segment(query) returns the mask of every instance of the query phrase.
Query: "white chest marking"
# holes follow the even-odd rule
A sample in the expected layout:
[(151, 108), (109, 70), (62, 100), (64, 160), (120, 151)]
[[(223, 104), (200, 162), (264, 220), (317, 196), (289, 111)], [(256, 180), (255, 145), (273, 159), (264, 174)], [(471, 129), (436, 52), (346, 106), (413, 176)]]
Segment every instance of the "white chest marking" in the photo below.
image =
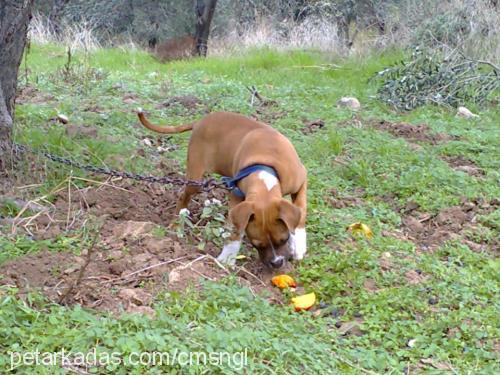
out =
[(294, 260), (299, 260), (303, 259), (307, 251), (306, 232), (305, 228), (296, 228), (295, 233), (290, 235), (289, 244), (292, 254)]
[(229, 265), (234, 265), (236, 262), (236, 256), (238, 255), (240, 248), (241, 242), (240, 240), (236, 240), (228, 243), (224, 245), (223, 249), (219, 256), (217, 258), (218, 261)]
[(270, 173), (266, 171), (260, 171), (258, 175), (259, 179), (261, 179), (264, 183), (269, 191), (278, 183), (278, 179), (273, 175)]

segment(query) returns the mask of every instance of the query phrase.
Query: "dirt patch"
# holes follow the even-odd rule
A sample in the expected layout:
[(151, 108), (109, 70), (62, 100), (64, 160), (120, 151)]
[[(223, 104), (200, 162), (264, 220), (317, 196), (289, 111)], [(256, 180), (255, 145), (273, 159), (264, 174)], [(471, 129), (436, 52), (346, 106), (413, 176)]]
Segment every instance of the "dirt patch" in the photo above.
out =
[(200, 108), (205, 108), (205, 104), (202, 100), (197, 97), (193, 95), (185, 95), (181, 96), (174, 96), (165, 101), (162, 102), (155, 106), (158, 109), (167, 108), (171, 106), (178, 105), (190, 110), (196, 110)]
[(442, 159), (448, 163), (454, 170), (463, 172), (475, 177), (481, 177), (485, 175), (485, 171), (480, 168), (471, 160), (460, 155), (458, 156), (443, 156)]
[[(108, 183), (83, 189), (61, 190), (55, 194), (55, 198), (43, 213), (15, 225), (17, 231), (27, 230), (36, 238), (49, 238), (65, 233), (69, 235), (92, 220), (100, 221), (99, 239), (93, 248), (83, 250), (81, 254), (43, 252), (14, 259), (0, 266), (0, 284), (16, 286), (23, 297), (31, 290), (39, 290), (52, 301), (67, 304), (79, 304), (83, 306), (116, 313), (125, 311), (153, 315), (151, 305), (160, 292), (167, 290), (183, 291), (188, 287), (201, 288), (201, 280), (215, 281), (235, 273), (240, 284), (249, 287), (254, 294), (265, 293), (271, 301), (282, 303), (281, 292), (271, 286), (270, 280), (274, 273), (261, 264), (255, 251), (249, 249), (241, 253), (247, 257), (233, 269), (228, 269), (214, 260), (220, 251), (219, 246), (207, 240), (202, 250), (198, 247), (204, 238), (198, 238), (187, 229), (183, 238), (177, 236), (179, 225), (174, 211), (178, 193), (169, 187), (161, 185), (132, 184), (120, 182)], [(197, 196), (190, 206), (190, 221), (197, 226), (207, 225), (211, 219), (202, 216), (203, 209), (215, 199), (225, 201), (225, 191), (219, 190), (209, 195), (204, 193)], [(291, 264), (288, 269), (279, 272), (292, 272)]]
[(499, 201), (495, 200), (488, 202), (482, 200), (470, 201), (463, 200), (461, 204), (456, 206), (446, 208), (442, 210), (436, 215), (432, 215), (418, 211), (418, 205), (411, 205), (403, 210), (403, 217), (402, 234), (408, 239), (416, 243), (421, 250), (428, 251), (434, 250), (448, 240), (458, 240), (469, 247), (472, 251), (484, 251), (490, 249), (497, 253), (500, 249), (500, 244), (498, 239), (487, 239), (469, 235), (472, 233), (479, 233), (478, 215), (486, 215), (498, 209), (500, 205)]
[(403, 138), (411, 142), (425, 142), (433, 144), (437, 144), (454, 138), (446, 134), (438, 133), (431, 133), (431, 129), (425, 124), (418, 124), (396, 123), (384, 120), (378, 120), (369, 122), (370, 126), (376, 129), (385, 131), (393, 135), (393, 136)]
[(325, 123), (324, 121), (320, 119), (315, 119), (317, 120), (309, 121), (304, 121), (304, 125), (301, 131), (303, 134), (308, 135), (312, 134), (324, 128), (325, 127)]
[(333, 207), (337, 209), (341, 209), (349, 207), (356, 207), (363, 206), (365, 203), (363, 199), (359, 197), (362, 196), (364, 192), (360, 189), (354, 191), (355, 194), (351, 196), (341, 196), (339, 192), (333, 188), (328, 191), (328, 194), (324, 196), (324, 200), (330, 204)]
[(28, 84), (20, 88), (19, 88), (16, 94), (16, 105), (20, 105), (28, 103), (39, 104), (47, 103), (52, 101), (55, 99), (51, 94), (44, 93), (39, 90), (33, 85)]

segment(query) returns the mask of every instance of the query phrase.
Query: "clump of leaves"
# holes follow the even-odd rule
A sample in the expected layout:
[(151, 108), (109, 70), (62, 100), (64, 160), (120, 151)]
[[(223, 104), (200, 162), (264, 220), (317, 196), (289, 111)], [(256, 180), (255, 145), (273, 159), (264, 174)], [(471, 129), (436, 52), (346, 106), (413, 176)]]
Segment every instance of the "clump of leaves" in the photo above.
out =
[(447, 55), (440, 51), (423, 49), (416, 47), (408, 60), (401, 62), (395, 66), (380, 71), (374, 78), (382, 82), (381, 86), (378, 90), (378, 98), (399, 110), (410, 110), (429, 103), (455, 107), (462, 105), (468, 102), (480, 105), (484, 104), (488, 97), (500, 87), (500, 69), (490, 62), (469, 59), (459, 52), (455, 51)]

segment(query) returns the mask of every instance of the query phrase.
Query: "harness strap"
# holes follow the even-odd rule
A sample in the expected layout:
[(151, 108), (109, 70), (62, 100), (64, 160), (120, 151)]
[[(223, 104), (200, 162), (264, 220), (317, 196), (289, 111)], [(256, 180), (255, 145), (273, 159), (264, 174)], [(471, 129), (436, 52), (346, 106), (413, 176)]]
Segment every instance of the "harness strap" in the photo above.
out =
[(226, 187), (232, 191), (237, 197), (244, 198), (245, 196), (244, 192), (237, 186), (238, 182), (244, 178), (255, 172), (264, 171), (269, 173), (275, 177), (279, 179), (278, 175), (275, 169), (266, 165), (260, 164), (253, 164), (242, 169), (233, 177), (222, 176), (222, 180)]

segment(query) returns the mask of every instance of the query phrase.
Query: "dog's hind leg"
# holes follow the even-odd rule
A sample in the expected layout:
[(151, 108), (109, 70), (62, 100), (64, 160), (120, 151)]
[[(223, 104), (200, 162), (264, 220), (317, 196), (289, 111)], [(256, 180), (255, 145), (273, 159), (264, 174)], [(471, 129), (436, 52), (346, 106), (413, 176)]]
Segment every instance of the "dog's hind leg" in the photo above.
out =
[[(186, 176), (188, 180), (202, 181), (205, 170), (205, 166), (199, 161), (204, 159), (196, 155), (192, 155), (191, 146), (188, 153), (187, 169)], [(201, 186), (191, 185), (186, 185), (186, 186), (183, 192), (180, 196), (177, 202), (176, 211), (177, 215), (182, 209), (187, 209), (187, 208), (192, 196), (197, 193), (201, 190)]]

